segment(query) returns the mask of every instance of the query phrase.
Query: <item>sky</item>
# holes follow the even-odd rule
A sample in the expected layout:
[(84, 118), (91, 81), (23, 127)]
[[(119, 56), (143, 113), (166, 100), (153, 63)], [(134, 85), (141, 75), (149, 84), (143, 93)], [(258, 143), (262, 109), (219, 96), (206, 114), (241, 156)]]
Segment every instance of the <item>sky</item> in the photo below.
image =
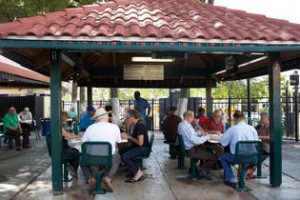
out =
[(299, 12), (300, 4), (300, 0), (284, 0), (286, 1), (280, 0), (215, 0), (214, 5), (222, 6), (235, 9), (242, 10), (252, 13), (261, 14), (274, 18), (283, 19), (287, 20), (291, 22), (300, 24), (300, 10)]

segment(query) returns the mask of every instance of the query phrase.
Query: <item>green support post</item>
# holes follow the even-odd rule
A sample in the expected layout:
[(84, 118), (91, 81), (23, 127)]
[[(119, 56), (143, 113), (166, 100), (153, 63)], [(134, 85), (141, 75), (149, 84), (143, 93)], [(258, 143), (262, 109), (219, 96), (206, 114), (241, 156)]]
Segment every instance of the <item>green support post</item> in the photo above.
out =
[(269, 108), (270, 114), (270, 184), (274, 187), (279, 187), (282, 182), (282, 162), (281, 133), (281, 123), (277, 123), (281, 121), (281, 116), (277, 113), (281, 113), (281, 101), (280, 88), (281, 90), (280, 83), (280, 74), (281, 68), (279, 60), (279, 53), (271, 53), (269, 56), (270, 60), (269, 67), (269, 94), (270, 110)]
[(208, 117), (211, 117), (212, 115), (213, 106), (212, 91), (211, 92), (212, 88), (212, 84), (210, 79), (207, 79), (206, 94), (206, 113)]
[(248, 124), (251, 125), (251, 83), (249, 77), (247, 80), (247, 108), (248, 120)]
[(56, 50), (51, 50), (51, 65), (50, 72), (51, 80), (50, 84), (51, 96), (51, 134), (52, 166), (52, 181), (53, 193), (61, 193), (63, 189), (62, 176), (61, 150), (62, 147), (61, 142), (62, 144), (61, 134), (62, 130), (61, 117), (61, 66), (60, 62), (61, 56), (61, 52)]
[(87, 81), (87, 96), (88, 106), (93, 106), (92, 103), (93, 99), (92, 101), (92, 88), (91, 81), (89, 78)]

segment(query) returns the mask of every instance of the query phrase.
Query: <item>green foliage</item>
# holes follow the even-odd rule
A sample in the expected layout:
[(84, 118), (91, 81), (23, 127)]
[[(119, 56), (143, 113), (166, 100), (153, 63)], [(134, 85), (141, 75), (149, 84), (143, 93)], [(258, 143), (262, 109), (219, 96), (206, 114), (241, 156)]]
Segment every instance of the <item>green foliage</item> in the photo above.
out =
[(97, 0), (73, 0), (75, 1), (69, 0), (15, 0), (0, 0), (0, 23), (12, 21), (18, 18), (28, 17), (30, 16), (34, 16), (45, 13), (61, 10), (68, 7), (76, 7), (97, 2)]

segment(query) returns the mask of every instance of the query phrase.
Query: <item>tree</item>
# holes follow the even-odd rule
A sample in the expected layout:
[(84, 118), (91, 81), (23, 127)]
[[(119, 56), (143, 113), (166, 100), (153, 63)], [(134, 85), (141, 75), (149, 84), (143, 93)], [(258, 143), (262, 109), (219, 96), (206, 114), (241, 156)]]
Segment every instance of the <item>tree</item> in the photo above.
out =
[(50, 0), (52, 1), (46, 0), (0, 0), (0, 23), (12, 21), (18, 18), (28, 17), (50, 12), (61, 10), (68, 7), (76, 7), (88, 4), (99, 2), (99, 0)]

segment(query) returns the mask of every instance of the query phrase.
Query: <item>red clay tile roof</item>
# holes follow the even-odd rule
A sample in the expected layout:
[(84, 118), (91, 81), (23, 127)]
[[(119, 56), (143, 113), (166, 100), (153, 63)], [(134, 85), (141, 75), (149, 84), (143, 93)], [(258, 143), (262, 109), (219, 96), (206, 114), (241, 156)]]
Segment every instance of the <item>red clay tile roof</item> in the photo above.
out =
[(109, 41), (117, 37), (125, 39), (132, 37), (137, 37), (143, 39), (171, 39), (175, 41), (179, 39), (192, 40), (209, 40), (213, 39), (226, 40), (276, 41), (283, 42), (289, 41), (300, 42), (300, 25), (289, 23), (288, 21), (269, 18), (262, 15), (252, 14), (242, 11), (224, 8), (203, 3), (197, 3), (193, 0), (117, 0), (115, 1), (85, 6), (78, 8), (69, 8), (62, 11), (44, 14), (39, 16), (19, 19), (11, 23), (0, 24), (0, 39), (12, 36), (25, 39), (29, 36), (34, 39), (43, 37), (48, 39), (61, 40), (68, 38), (71, 40), (82, 38), (86, 40), (106, 37)]
[(0, 55), (0, 72), (2, 72), (13, 75), (23, 77), (29, 79), (38, 81), (50, 84), (50, 78), (48, 77), (31, 70), (27, 69)]

